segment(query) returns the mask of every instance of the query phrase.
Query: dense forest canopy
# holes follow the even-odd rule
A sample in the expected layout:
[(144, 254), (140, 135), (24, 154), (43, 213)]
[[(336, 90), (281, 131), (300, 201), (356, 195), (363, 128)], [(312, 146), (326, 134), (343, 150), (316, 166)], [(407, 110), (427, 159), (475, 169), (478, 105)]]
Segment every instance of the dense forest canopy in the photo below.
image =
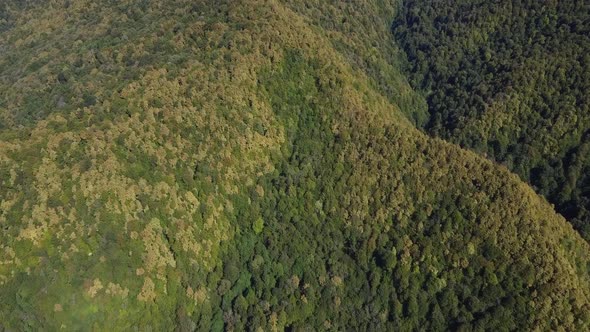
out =
[(590, 240), (590, 1), (434, 1), (403, 1), (393, 28), (396, 37), (409, 59), (410, 83), (425, 94), (429, 106), (430, 118), (425, 127), (428, 132), (477, 151), (504, 164), (534, 186), (539, 193), (547, 197), (586, 239)]
[(384, 1), (347, 2), (337, 1), (54, 0), (4, 3), (0, 39), (0, 209), (0, 330), (298, 330), (558, 330), (590, 329), (590, 246), (547, 202), (509, 170), (459, 146), (426, 135), (414, 125), (427, 122), (427, 101), (412, 89), (401, 72), (400, 51), (395, 48), (390, 29), (397, 7)]

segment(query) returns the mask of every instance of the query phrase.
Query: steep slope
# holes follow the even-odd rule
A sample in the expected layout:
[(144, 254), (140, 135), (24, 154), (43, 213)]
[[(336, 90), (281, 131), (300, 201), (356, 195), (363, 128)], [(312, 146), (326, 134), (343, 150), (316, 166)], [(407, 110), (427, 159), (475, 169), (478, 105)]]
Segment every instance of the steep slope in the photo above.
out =
[(430, 133), (473, 149), (503, 163), (535, 187), (537, 192), (547, 197), (586, 239), (590, 238), (590, 3), (586, 1), (524, 1), (503, 3), (490, 1), (452, 1), (428, 2), (404, 0), (400, 14), (394, 25), (395, 35), (405, 50), (411, 63), (410, 72), (415, 87), (422, 90), (427, 97), (431, 116), (426, 128)]
[[(416, 129), (392, 99), (375, 75), (353, 59), (362, 49), (349, 40), (338, 48), (325, 29), (313, 24), (303, 5), (273, 1), (183, 2), (55, 1), (10, 13), (10, 26), (0, 44), (15, 55), (2, 58), (2, 82), (18, 82), (3, 95), (2, 113), (11, 125), (0, 132), (0, 246), (0, 327), (11, 329), (215, 330), (343, 329), (491, 328), (587, 329), (590, 319), (589, 246), (541, 197), (504, 168), (441, 140), (428, 138)], [(388, 24), (376, 12), (366, 11), (370, 18), (356, 27), (386, 38)], [(39, 112), (20, 123), (17, 115), (38, 109), (19, 104), (19, 93), (38, 92)], [(50, 31), (31, 32), (37, 26), (50, 26)], [(31, 61), (42, 64), (28, 71)]]

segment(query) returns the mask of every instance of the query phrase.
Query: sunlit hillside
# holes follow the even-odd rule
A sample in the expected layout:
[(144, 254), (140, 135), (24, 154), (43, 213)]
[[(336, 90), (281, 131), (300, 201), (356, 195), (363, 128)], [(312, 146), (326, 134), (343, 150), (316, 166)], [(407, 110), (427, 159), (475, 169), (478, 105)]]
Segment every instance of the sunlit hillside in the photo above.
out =
[(550, 205), (508, 169), (441, 139), (429, 137), (415, 126), (427, 120), (427, 102), (407, 84), (390, 28), (398, 7), (375, 1), (351, 3), (316, 1), (156, 1), (63, 0), (22, 2), (9, 0), (0, 7), (0, 241), (0, 330), (181, 330), (458, 330), (587, 330), (590, 323), (590, 247)]

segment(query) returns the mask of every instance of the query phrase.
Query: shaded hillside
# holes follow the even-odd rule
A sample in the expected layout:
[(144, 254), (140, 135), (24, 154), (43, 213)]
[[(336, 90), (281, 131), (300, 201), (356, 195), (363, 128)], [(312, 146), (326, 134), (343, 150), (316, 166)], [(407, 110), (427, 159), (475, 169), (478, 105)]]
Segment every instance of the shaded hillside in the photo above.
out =
[(394, 25), (395, 35), (407, 54), (411, 64), (410, 69), (412, 84), (426, 95), (431, 116), (425, 128), (431, 133), (484, 154), (504, 164), (534, 186), (539, 193), (547, 197), (586, 239), (590, 237), (590, 4), (586, 1), (530, 1), (508, 2), (486, 1), (403, 1), (402, 8)]
[[(377, 51), (372, 65), (360, 63), (363, 47), (355, 46), (354, 37), (339, 44), (323, 26), (308, 23), (316, 18), (309, 8), (344, 10), (336, 5), (273, 1), (211, 2), (179, 1), (120, 1), (56, 1), (11, 13), (12, 26), (0, 41), (13, 54), (2, 58), (2, 82), (18, 82), (3, 94), (1, 113), (10, 125), (0, 131), (0, 263), (0, 327), (8, 329), (184, 330), (303, 329), (331, 330), (452, 329), (587, 329), (590, 322), (590, 282), (588, 274), (590, 248), (560, 215), (508, 170), (441, 140), (428, 138), (415, 128), (406, 115), (420, 114), (391, 102), (403, 97), (406, 105), (420, 105), (401, 77), (395, 77), (401, 90), (391, 94), (371, 66), (381, 63), (390, 75), (397, 75), (393, 63)], [(355, 21), (354, 27), (385, 41), (389, 25), (370, 5), (366, 10), (369, 20)], [(19, 92), (38, 92), (39, 108), (26, 106)], [(36, 26), (51, 28), (32, 33)]]

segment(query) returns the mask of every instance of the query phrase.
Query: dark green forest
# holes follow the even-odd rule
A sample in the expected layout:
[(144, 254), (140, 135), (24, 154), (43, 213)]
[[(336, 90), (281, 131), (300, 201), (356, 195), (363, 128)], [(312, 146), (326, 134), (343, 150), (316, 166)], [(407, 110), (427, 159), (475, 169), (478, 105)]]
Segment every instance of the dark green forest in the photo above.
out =
[(430, 116), (424, 127), (427, 132), (471, 149), (505, 165), (534, 187), (536, 191), (549, 199), (586, 239), (590, 239), (590, 5), (587, 1), (470, 1), (403, 1), (393, 27), (395, 37), (407, 55), (409, 62), (408, 70), (412, 86), (421, 91), (427, 100)]
[[(422, 10), (407, 4), (379, 1), (336, 1), (76, 0), (26, 1), (7, 0), (0, 7), (0, 252), (0, 331), (70, 330), (75, 331), (344, 331), (439, 331), (588, 330), (590, 326), (590, 245), (542, 195), (528, 184), (526, 177), (482, 142), (477, 148), (450, 135), (473, 123), (444, 120), (464, 108), (446, 106), (438, 126), (432, 100), (437, 80), (427, 78), (432, 69), (412, 70), (415, 58), (405, 56), (411, 46), (409, 30), (422, 28)], [(506, 104), (494, 103), (508, 124), (525, 120), (513, 116)], [(472, 95), (455, 83), (452, 90), (469, 95), (456, 101), (466, 106)], [(493, 116), (479, 128), (497, 133)], [(582, 156), (579, 165), (575, 189), (584, 176)], [(571, 148), (586, 156), (572, 136)], [(550, 127), (575, 125), (562, 119)]]

